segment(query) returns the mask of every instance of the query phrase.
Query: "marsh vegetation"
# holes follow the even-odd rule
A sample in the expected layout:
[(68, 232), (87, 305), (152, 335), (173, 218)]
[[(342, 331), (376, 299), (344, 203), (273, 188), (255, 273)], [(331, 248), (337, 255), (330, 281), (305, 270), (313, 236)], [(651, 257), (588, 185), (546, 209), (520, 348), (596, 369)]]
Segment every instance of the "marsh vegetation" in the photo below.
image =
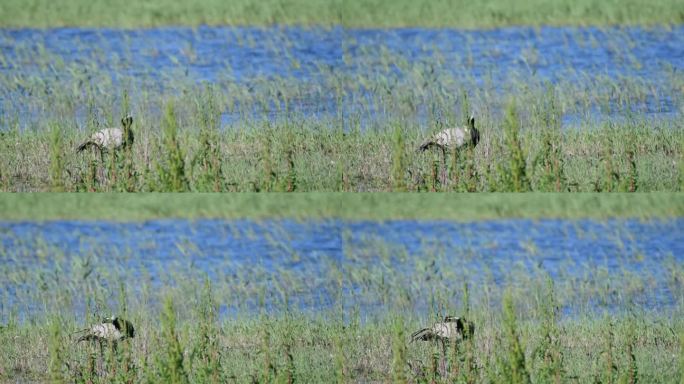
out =
[[(681, 235), (684, 231), (684, 77), (682, 70), (684, 2), (669, 0), (580, 1), (550, 0), (469, 2), (389, 0), (146, 1), (142, 2), (5, 0), (0, 7), (0, 191), (301, 192), (426, 191), (661, 192), (650, 194), (165, 194), (2, 194), (0, 209), (0, 381), (97, 383), (350, 382), (436, 383), (681, 383), (684, 377), (684, 267)], [(409, 342), (411, 333), (451, 314), (473, 322), (475, 333), (454, 343)], [(426, 138), (444, 129), (464, 125), (472, 114), (480, 134), (477, 144), (448, 151), (414, 151)], [(76, 149), (103, 128), (120, 126), (121, 140), (94, 151)], [(85, 330), (107, 329), (118, 343), (77, 342)], [(135, 337), (118, 333), (103, 318), (116, 315), (131, 321)]]
[[(504, 221), (452, 224), (442, 222), (228, 221), (191, 221), (165, 220), (142, 223), (70, 222), (2, 224), (0, 279), (3, 293), (0, 304), (0, 378), (13, 381), (126, 382), (352, 382), (680, 382), (682, 370), (681, 343), (684, 291), (680, 241), (682, 219), (659, 221), (618, 220), (600, 221)], [(425, 342), (409, 343), (411, 333), (449, 314), (465, 317), (475, 324), (475, 335), (447, 348), (445, 365), (441, 364), (442, 345)], [(101, 352), (96, 345), (77, 343), (78, 331), (113, 314), (125, 317), (135, 326), (135, 336)]]
[[(679, 191), (682, 187), (682, 116), (684, 78), (673, 61), (683, 44), (681, 29), (518, 29), (477, 32), (406, 30), (402, 31), (280, 28), (200, 28), (135, 32), (72, 30), (50, 33), (35, 31), (3, 31), (2, 38), (12, 49), (2, 49), (4, 68), (0, 73), (2, 108), (0, 139), (0, 189), (7, 191), (568, 191)], [(475, 115), (481, 138), (477, 147), (448, 153), (448, 178), (439, 178), (440, 153), (413, 151), (427, 136), (444, 128), (465, 125), (469, 115)], [(75, 153), (76, 146), (101, 128), (115, 126), (128, 112), (134, 116), (135, 146), (100, 160), (94, 153)]]

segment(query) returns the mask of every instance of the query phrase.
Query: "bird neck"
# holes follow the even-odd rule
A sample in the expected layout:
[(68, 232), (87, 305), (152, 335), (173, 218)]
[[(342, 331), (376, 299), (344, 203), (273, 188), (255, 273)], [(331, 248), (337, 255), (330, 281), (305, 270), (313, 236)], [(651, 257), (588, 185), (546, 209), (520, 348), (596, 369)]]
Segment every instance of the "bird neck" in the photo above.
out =
[(477, 145), (477, 143), (479, 140), (479, 133), (475, 127), (471, 127), (469, 128), (470, 132), (470, 135), (471, 141), (473, 145)]
[(132, 128), (129, 126), (124, 128), (125, 138), (125, 142), (128, 146), (129, 145), (133, 144), (134, 138), (134, 134)]

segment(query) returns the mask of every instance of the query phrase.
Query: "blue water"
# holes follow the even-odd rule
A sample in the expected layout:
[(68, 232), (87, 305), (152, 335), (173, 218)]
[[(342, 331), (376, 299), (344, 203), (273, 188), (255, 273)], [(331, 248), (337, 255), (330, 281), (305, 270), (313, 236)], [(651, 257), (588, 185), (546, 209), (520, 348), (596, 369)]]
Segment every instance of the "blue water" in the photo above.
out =
[[(366, 106), (367, 99), (400, 90), (410, 79), (423, 76), (428, 92), (423, 103), (430, 104), (430, 92), (449, 95), (460, 87), (490, 86), (495, 90), (519, 88), (520, 84), (549, 82), (578, 88), (581, 92), (612, 92), (602, 81), (609, 79), (620, 84), (620, 79), (635, 78), (650, 90), (637, 104), (637, 111), (621, 111), (619, 101), (612, 100), (620, 114), (636, 113), (671, 117), (681, 112), (682, 100), (672, 81), (684, 68), (684, 25), (668, 28), (534, 28), (520, 27), (478, 31), (442, 29), (367, 29), (274, 27), (270, 28), (238, 27), (161, 28), (137, 30), (83, 29), (68, 28), (43, 30), (30, 29), (0, 30), (0, 74), (12, 86), (0, 91), (0, 103), (6, 111), (15, 111), (25, 107), (18, 96), (27, 97), (52, 90), (41, 88), (41, 81), (27, 80), (32, 76), (57, 82), (65, 87), (79, 89), (84, 85), (74, 79), (87, 78), (90, 85), (106, 93), (120, 86), (165, 92), (173, 85), (210, 83), (227, 93), (255, 94), (257, 88), (278, 82), (283, 90), (296, 83), (299, 89), (283, 113), (279, 95), (272, 95), (265, 114), (287, 113), (308, 116), (362, 113), (381, 114), (386, 106)], [(224, 123), (238, 120), (242, 117), (227, 108), (224, 112)]]
[[(653, 77), (668, 63), (681, 71), (684, 65), (684, 26), (678, 26), (668, 30), (632, 28), (610, 29), (582, 28), (511, 28), (477, 31), (424, 29), (354, 30), (338, 28), (327, 29), (224, 27), (170, 28), (135, 30), (87, 29), (66, 28), (51, 30), (0, 30), (0, 48), (9, 61), (18, 56), (17, 47), (44, 48), (47, 52), (63, 60), (65, 65), (76, 64), (83, 60), (98, 60), (104, 69), (117, 70), (123, 67), (126, 74), (159, 78), (180, 69), (187, 72), (187, 76), (198, 81), (220, 81), (229, 72), (229, 79), (238, 82), (247, 82), (259, 76), (271, 77), (290, 76), (304, 80), (315, 80), (322, 71), (321, 66), (338, 73), (371, 73), (378, 68), (380, 59), (372, 49), (381, 47), (398, 56), (413, 62), (431, 61), (435, 54), (440, 54), (455, 74), (462, 78), (474, 77), (482, 79), (493, 71), (496, 81), (503, 80), (511, 73), (526, 69), (552, 82), (564, 79), (571, 67), (575, 80), (581, 80), (581, 74), (603, 73), (611, 77), (628, 76)], [(37, 70), (30, 61), (19, 64), (2, 67), (2, 73)], [(374, 61), (359, 64), (356, 60), (375, 57)], [(538, 57), (533, 60), (526, 52), (538, 51)], [(344, 62), (344, 53), (350, 53), (351, 62)]]
[[(549, 275), (561, 286), (596, 285), (598, 291), (610, 285), (618, 296), (626, 293), (630, 277), (644, 286), (631, 296), (629, 304), (651, 309), (667, 308), (675, 304), (677, 293), (671, 290), (672, 267), (684, 265), (684, 218), (659, 221), (622, 220), (499, 220), (464, 223), (433, 221), (352, 222), (336, 220), (315, 221), (261, 220), (163, 220), (138, 223), (86, 222), (73, 221), (0, 223), (0, 285), (7, 292), (22, 292), (27, 295), (53, 273), (63, 276), (107, 276), (136, 284), (146, 275), (156, 285), (173, 284), (206, 275), (216, 282), (232, 285), (263, 285), (265, 290), (286, 290), (294, 302), (314, 308), (330, 305), (336, 283), (332, 277), (343, 276), (346, 300), (372, 308), (382, 305), (375, 296), (364, 301), (363, 292), (375, 292), (380, 280), (396, 289), (405, 286), (415, 295), (426, 295), (438, 286), (459, 289), (465, 280), (472, 285), (475, 298), (484, 285), (515, 285), (532, 290), (530, 278)], [(601, 305), (589, 296), (581, 303), (571, 297), (565, 305)], [(627, 305), (618, 298), (612, 305)], [(16, 276), (28, 276), (21, 282)]]

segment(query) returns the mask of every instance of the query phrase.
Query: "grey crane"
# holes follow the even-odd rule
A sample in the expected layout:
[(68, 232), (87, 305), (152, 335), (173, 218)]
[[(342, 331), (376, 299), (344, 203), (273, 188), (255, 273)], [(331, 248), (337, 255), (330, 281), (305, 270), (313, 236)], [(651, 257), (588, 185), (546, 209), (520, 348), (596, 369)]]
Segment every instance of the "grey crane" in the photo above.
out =
[(87, 341), (96, 341), (101, 344), (106, 343), (110, 343), (114, 344), (128, 338), (134, 338), (135, 334), (135, 330), (133, 324), (129, 321), (117, 316), (104, 318), (102, 322), (80, 331), (76, 333), (85, 333), (76, 342)]
[(475, 125), (475, 120), (474, 116), (470, 116), (467, 126), (463, 127), (448, 128), (436, 133), (421, 143), (416, 151), (423, 152), (433, 147), (436, 147), (442, 150), (443, 166), (442, 174), (444, 179), (446, 178), (446, 155), (447, 151), (452, 151), (459, 150), (466, 147), (476, 147), (480, 140), (480, 134)]
[(134, 133), (132, 129), (133, 118), (129, 115), (121, 119), (122, 128), (106, 128), (96, 132), (93, 134), (85, 141), (76, 148), (78, 152), (82, 151), (90, 147), (95, 147), (102, 153), (103, 150), (117, 150), (120, 148), (124, 148), (132, 145), (134, 141)]
[(101, 323), (95, 324), (90, 327), (77, 332), (77, 334), (83, 334), (77, 339), (76, 343), (87, 341), (96, 342), (99, 347), (99, 357), (97, 361), (98, 371), (102, 372), (104, 363), (103, 359), (104, 353), (104, 346), (106, 345), (110, 347), (112, 351), (116, 350), (119, 342), (130, 338), (134, 338), (135, 334), (135, 330), (132, 323), (129, 321), (117, 316), (105, 317)]
[(446, 367), (446, 344), (461, 339), (473, 338), (475, 326), (472, 322), (462, 318), (454, 316), (445, 316), (444, 321), (436, 323), (431, 327), (418, 330), (411, 335), (411, 343), (418, 340), (429, 341), (440, 341), (442, 349), (442, 355), (440, 359), (440, 370), (445, 373), (447, 372)]
[(468, 125), (464, 127), (448, 128), (439, 132), (422, 142), (416, 151), (424, 151), (434, 146), (439, 148), (443, 151), (454, 149), (459, 149), (468, 146), (476, 146), (480, 140), (480, 136), (479, 132), (475, 126), (475, 120), (474, 116), (471, 116), (468, 121)]
[(432, 327), (420, 329), (411, 335), (411, 342), (419, 340), (428, 341), (434, 340), (447, 341), (455, 340), (459, 338), (465, 339), (473, 336), (475, 327), (473, 323), (462, 318), (454, 316), (446, 316), (443, 321), (435, 323)]

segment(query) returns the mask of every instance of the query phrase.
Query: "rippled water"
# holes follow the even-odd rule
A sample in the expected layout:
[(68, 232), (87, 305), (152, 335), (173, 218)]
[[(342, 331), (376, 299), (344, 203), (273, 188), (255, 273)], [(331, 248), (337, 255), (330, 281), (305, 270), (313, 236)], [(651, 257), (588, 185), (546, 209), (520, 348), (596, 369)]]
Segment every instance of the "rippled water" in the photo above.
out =
[[(684, 69), (684, 25), (667, 29), (619, 28), (509, 28), (480, 31), (440, 29), (331, 29), (227, 27), (167, 28), (136, 30), (88, 29), (0, 30), (0, 75), (10, 79), (34, 73), (47, 80), (65, 81), (72, 77), (96, 78), (94, 71), (107, 71), (115, 83), (124, 77), (132, 77), (151, 89), (160, 89), (181, 83), (211, 82), (225, 87), (237, 84), (249, 86), (256, 80), (284, 78), (307, 84), (313, 93), (287, 106), (291, 111), (305, 115), (333, 114), (341, 108), (354, 110), (366, 95), (362, 78), (387, 78), (388, 88), (419, 71), (424, 78), (434, 75), (437, 85), (448, 75), (450, 83), (507, 85), (513, 82), (543, 81), (564, 82), (586, 87), (586, 92), (592, 92), (598, 76), (618, 81), (623, 78), (637, 78), (646, 89), (656, 90), (670, 85), (672, 74)], [(665, 115), (679, 114), (679, 103), (666, 93), (648, 92), (638, 113)], [(337, 99), (330, 78), (341, 79), (350, 86), (344, 99)], [(13, 93), (2, 92), (1, 97), (15, 109), (23, 106), (10, 104), (20, 87)], [(229, 121), (239, 117), (228, 114), (223, 117)], [(403, 62), (426, 65), (399, 65)]]
[[(612, 77), (625, 76), (655, 77), (663, 65), (672, 64), (679, 68), (684, 64), (684, 25), (667, 30), (631, 28), (611, 29), (579, 28), (511, 28), (477, 31), (423, 29), (353, 30), (339, 28), (319, 29), (283, 28), (279, 29), (210, 27), (132, 30), (80, 29), (67, 28), (52, 30), (0, 30), (0, 48), (10, 61), (17, 54), (17, 48), (27, 42), (34, 46), (42, 46), (47, 53), (55, 54), (67, 63), (99, 58), (104, 69), (125, 65), (128, 74), (157, 76), (181, 68), (187, 71), (187, 76), (199, 80), (218, 81), (227, 70), (232, 80), (244, 82), (258, 76), (274, 77), (291, 75), (298, 78), (313, 79), (320, 74), (322, 64), (342, 73), (367, 72), (376, 68), (345, 61), (344, 55), (367, 56), (369, 48), (382, 47), (407, 60), (420, 61), (441, 53), (444, 60), (452, 63), (457, 76), (483, 78), (492, 72), (496, 80), (503, 80), (515, 70), (527, 70), (555, 82), (571, 73), (580, 81), (582, 72), (590, 73), (598, 71)], [(35, 70), (29, 62), (19, 66), (8, 65), (2, 68), (2, 72)]]
[[(134, 283), (140, 276), (151, 276), (155, 284), (169, 284), (169, 274), (177, 280), (205, 273), (215, 281), (233, 284), (263, 284), (266, 290), (284, 284), (294, 299), (313, 307), (326, 305), (339, 270), (350, 283), (346, 295), (352, 296), (373, 291), (362, 286), (382, 279), (389, 285), (407, 284), (418, 293), (434, 289), (433, 285), (459, 287), (464, 280), (472, 283), (476, 290), (483, 285), (525, 285), (529, 276), (550, 275), (558, 284), (572, 290), (574, 285), (614, 286), (618, 291), (629, 285), (631, 277), (639, 287), (630, 297), (631, 303), (648, 308), (662, 308), (673, 304), (673, 293), (669, 288), (672, 267), (684, 263), (684, 219), (659, 221), (617, 220), (500, 220), (465, 223), (404, 221), (373, 222), (268, 220), (264, 221), (236, 220), (163, 220), (138, 223), (86, 222), (75, 221), (0, 223), (0, 284), (9, 292), (30, 291), (32, 286), (57, 269), (59, 274), (89, 277), (108, 271)], [(379, 305), (377, 298), (369, 294), (367, 306)]]

